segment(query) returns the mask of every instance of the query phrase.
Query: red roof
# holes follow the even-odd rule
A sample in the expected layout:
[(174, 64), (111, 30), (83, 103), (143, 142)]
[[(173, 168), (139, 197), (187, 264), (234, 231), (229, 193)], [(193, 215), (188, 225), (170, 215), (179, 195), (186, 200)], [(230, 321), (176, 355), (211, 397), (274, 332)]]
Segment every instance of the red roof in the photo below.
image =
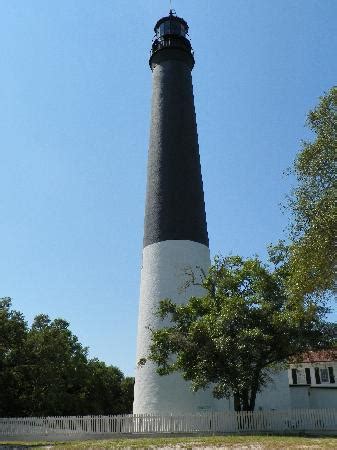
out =
[(337, 349), (332, 349), (328, 350), (312, 351), (306, 352), (296, 357), (291, 358), (290, 362), (293, 363), (305, 363), (322, 362), (326, 362), (337, 361)]

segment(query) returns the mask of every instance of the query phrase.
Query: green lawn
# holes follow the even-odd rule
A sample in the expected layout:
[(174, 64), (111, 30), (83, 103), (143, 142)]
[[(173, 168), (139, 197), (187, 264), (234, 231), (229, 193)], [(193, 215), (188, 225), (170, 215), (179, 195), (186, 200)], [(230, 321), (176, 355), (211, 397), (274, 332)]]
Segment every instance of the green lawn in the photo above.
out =
[(33, 450), (37, 450), (41, 449), (45, 446), (53, 446), (55, 450), (83, 450), (128, 448), (136, 448), (140, 449), (157, 448), (168, 446), (175, 448), (183, 448), (190, 449), (204, 446), (209, 448), (211, 446), (240, 449), (241, 444), (246, 449), (252, 448), (259, 449), (323, 449), (327, 448), (332, 449), (337, 449), (337, 437), (304, 437), (282, 436), (217, 436), (197, 437), (151, 438), (125, 439), (97, 440), (45, 443), (45, 442), (0, 442), (0, 450), (2, 445), (6, 445), (9, 447), (25, 446), (29, 447)]

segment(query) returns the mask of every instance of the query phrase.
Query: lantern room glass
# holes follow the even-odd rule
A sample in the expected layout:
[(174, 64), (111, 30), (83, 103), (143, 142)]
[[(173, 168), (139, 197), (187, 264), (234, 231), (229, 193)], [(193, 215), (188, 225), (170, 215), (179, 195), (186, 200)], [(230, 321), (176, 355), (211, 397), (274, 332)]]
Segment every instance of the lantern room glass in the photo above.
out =
[(160, 38), (164, 36), (165, 35), (171, 34), (184, 37), (186, 36), (186, 27), (178, 20), (168, 18), (167, 20), (161, 23), (156, 32), (157, 37)]

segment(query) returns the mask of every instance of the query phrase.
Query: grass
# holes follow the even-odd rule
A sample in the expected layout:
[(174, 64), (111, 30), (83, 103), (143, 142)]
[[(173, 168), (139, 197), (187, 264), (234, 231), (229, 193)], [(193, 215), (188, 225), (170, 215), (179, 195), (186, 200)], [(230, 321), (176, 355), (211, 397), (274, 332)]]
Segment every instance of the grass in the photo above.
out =
[(261, 449), (337, 449), (337, 437), (309, 437), (287, 436), (269, 436), (263, 435), (241, 436), (217, 436), (195, 437), (153, 437), (132, 439), (130, 438), (102, 440), (75, 441), (65, 442), (0, 442), (0, 447), (6, 445), (8, 449), (23, 446), (36, 450), (42, 449), (46, 446), (52, 446), (54, 450), (73, 450), (116, 449), (122, 448), (127, 449), (142, 449), (157, 448), (169, 446), (176, 448), (192, 449), (212, 446), (221, 448), (233, 448), (240, 449), (242, 445), (246, 449), (252, 448)]

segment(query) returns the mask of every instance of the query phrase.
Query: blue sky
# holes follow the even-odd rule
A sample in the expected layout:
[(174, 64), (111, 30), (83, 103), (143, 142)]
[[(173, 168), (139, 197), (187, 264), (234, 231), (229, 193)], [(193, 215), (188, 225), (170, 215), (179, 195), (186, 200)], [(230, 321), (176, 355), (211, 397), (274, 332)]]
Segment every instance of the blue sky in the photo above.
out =
[[(90, 354), (119, 367), (128, 375), (134, 375), (135, 351), (150, 111), (151, 77), (148, 60), (155, 21), (169, 11), (169, 0), (57, 0), (0, 0), (0, 40), (1, 44), (0, 107), (0, 296), (12, 296), (15, 309), (23, 312), (29, 321), (40, 312), (67, 319), (82, 343), (90, 347)], [(300, 141), (310, 136), (304, 125), (307, 112), (317, 103), (318, 97), (336, 83), (337, 63), (336, 0), (305, 0), (173, 0), (172, 5), (189, 24), (196, 60), (193, 78), (211, 254), (266, 255), (266, 245), (283, 237), (287, 219), (279, 207), (293, 181), (282, 174), (300, 149)]]

